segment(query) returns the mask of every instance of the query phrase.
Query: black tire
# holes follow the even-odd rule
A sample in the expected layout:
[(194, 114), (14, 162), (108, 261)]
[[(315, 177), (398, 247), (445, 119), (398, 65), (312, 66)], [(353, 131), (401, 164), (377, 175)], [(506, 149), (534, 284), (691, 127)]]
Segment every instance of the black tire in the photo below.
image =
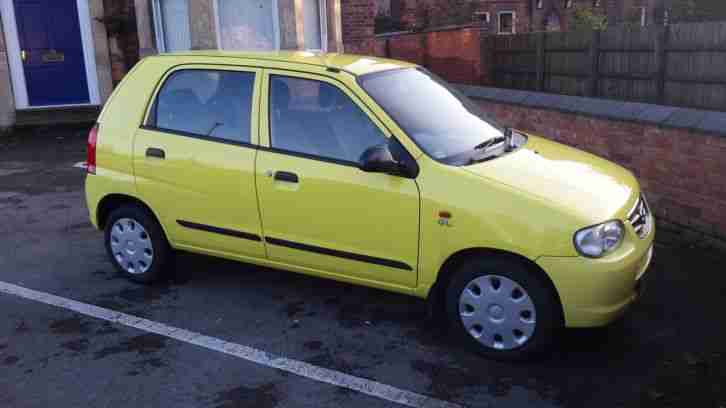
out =
[[(172, 262), (173, 253), (162, 229), (154, 216), (147, 210), (137, 205), (127, 204), (119, 207), (112, 211), (107, 219), (104, 228), (105, 245), (107, 253), (119, 274), (135, 282), (147, 284), (159, 281), (165, 276), (166, 268)], [(143, 272), (132, 273), (119, 263), (111, 245), (111, 235), (112, 229), (116, 222), (122, 219), (130, 219), (141, 225), (145, 231), (151, 243), (153, 253), (153, 257), (150, 263)]]
[[(537, 271), (533, 271), (523, 262), (507, 257), (494, 255), (490, 257), (473, 258), (462, 263), (453, 274), (446, 291), (446, 313), (448, 324), (461, 339), (467, 348), (486, 357), (499, 360), (522, 360), (527, 359), (547, 349), (563, 325), (561, 307), (557, 297), (548, 283)], [(533, 333), (522, 345), (509, 349), (498, 349), (487, 345), (474, 338), (465, 327), (460, 316), (459, 303), (461, 294), (473, 280), (488, 275), (494, 275), (508, 278), (524, 290), (531, 300), (535, 308), (536, 322)]]

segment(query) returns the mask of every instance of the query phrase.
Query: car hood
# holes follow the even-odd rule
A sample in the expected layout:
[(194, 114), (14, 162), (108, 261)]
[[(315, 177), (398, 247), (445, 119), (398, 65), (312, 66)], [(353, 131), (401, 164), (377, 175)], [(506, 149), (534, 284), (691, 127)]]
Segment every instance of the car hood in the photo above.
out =
[(528, 142), (517, 150), (496, 159), (462, 167), (464, 170), (538, 197), (565, 212), (576, 216), (581, 222), (589, 225), (616, 218), (623, 219), (628, 211), (635, 203), (640, 192), (639, 184), (631, 172), (614, 163), (577, 149), (539, 137), (528, 135)]

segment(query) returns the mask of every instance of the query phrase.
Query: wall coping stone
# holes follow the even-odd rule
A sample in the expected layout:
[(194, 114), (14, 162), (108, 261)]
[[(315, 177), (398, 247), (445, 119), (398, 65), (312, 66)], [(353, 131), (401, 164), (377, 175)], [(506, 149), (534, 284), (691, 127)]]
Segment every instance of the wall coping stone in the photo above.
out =
[(726, 137), (726, 112), (711, 111), (641, 103), (536, 92), (488, 87), (455, 84), (464, 94), (470, 97), (498, 103), (518, 105), (532, 108), (553, 110), (568, 113), (588, 116), (596, 118), (639, 123), (668, 128), (683, 129)]
[(427, 33), (440, 32), (454, 31), (466, 29), (474, 29), (482, 31), (481, 25), (475, 24), (462, 24), (460, 25), (448, 25), (444, 26), (432, 27), (427, 28), (418, 30), (411, 30), (395, 31), (382, 33), (378, 33), (374, 34), (374, 38), (382, 39), (399, 36), (411, 35)]

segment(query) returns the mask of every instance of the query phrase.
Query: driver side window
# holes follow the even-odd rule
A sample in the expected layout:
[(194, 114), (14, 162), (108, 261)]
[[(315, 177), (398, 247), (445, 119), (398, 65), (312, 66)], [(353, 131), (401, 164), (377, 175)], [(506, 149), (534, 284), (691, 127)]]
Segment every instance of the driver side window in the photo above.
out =
[(270, 80), (270, 127), (271, 147), (278, 149), (329, 159), (357, 163), (364, 151), (373, 146), (387, 142), (387, 138), (367, 116), (346, 94), (336, 87), (326, 82), (275, 75), (271, 75)]

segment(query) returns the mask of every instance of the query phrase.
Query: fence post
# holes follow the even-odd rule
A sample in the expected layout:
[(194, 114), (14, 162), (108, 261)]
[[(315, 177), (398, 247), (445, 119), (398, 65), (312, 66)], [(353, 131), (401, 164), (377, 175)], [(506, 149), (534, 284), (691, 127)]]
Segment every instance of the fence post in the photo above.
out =
[(546, 56), (545, 51), (546, 37), (546, 33), (542, 32), (536, 34), (536, 90), (539, 92), (545, 92), (545, 76)]
[(586, 96), (591, 97), (597, 97), (599, 93), (599, 66), (600, 48), (601, 32), (598, 30), (593, 30), (592, 33), (589, 52), (590, 54), (590, 67), (589, 82), (586, 91)]
[(659, 104), (665, 104), (665, 90), (667, 70), (667, 49), (670, 31), (670, 26), (665, 26), (660, 28), (657, 34), (655, 47), (656, 71), (656, 84), (657, 98), (656, 102)]
[(422, 52), (422, 58), (421, 65), (427, 68), (430, 68), (429, 59), (428, 33), (426, 31), (422, 31), (415, 35), (419, 35), (419, 42)]
[(391, 38), (386, 36), (384, 46), (385, 44), (384, 51), (384, 56), (387, 58), (391, 58), (391, 53), (390, 42)]
[(496, 43), (493, 35), (486, 34), (482, 37), (481, 42), (482, 50), (481, 54), (483, 66), (488, 67), (481, 70), (486, 71), (488, 76), (487, 81), (481, 84), (487, 86), (497, 86), (496, 69)]

